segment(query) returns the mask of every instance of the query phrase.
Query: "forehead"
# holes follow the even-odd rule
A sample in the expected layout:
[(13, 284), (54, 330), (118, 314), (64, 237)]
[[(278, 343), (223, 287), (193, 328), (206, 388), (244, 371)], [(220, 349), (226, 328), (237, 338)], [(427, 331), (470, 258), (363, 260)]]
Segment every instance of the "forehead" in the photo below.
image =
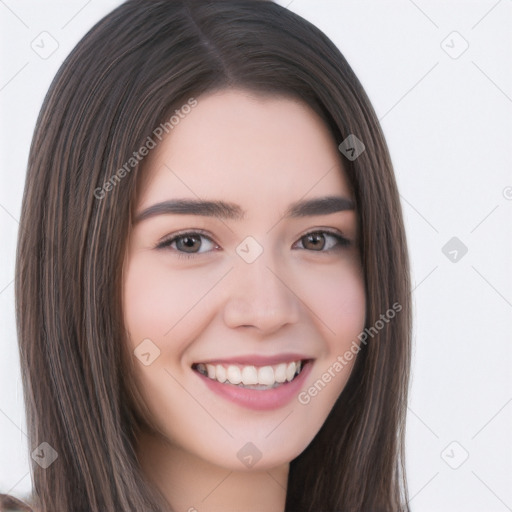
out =
[(139, 210), (155, 202), (179, 197), (224, 199), (241, 204), (248, 210), (272, 204), (288, 204), (302, 197), (326, 195), (342, 195), (351, 199), (351, 191), (334, 138), (321, 118), (307, 105), (292, 98), (280, 96), (258, 96), (243, 90), (229, 89), (198, 97), (196, 106), (181, 116), (179, 121), (150, 154), (143, 166), (143, 185), (138, 201)]

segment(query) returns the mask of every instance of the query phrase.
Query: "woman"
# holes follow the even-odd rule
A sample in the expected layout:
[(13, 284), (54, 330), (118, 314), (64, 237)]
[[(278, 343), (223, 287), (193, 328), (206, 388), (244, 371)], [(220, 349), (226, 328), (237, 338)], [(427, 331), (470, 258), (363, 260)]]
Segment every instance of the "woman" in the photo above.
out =
[(17, 319), (34, 483), (33, 511), (97, 511), (146, 510), (387, 511), (408, 510), (403, 451), (410, 355), (410, 297), (409, 266), (399, 197), (386, 144), (370, 102), (346, 60), (327, 37), (304, 19), (267, 0), (188, 1), (184, 0), (129, 0), (104, 18), (83, 38), (61, 67), (44, 102), (32, 144), (20, 225), (16, 280)]

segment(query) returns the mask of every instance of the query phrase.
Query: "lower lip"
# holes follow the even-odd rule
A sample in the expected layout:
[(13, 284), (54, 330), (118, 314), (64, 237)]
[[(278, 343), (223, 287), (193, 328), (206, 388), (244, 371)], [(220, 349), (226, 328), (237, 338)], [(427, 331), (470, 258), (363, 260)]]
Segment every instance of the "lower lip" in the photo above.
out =
[(297, 396), (307, 377), (311, 370), (312, 365), (312, 361), (310, 360), (305, 363), (301, 372), (295, 379), (290, 382), (286, 382), (275, 388), (266, 390), (260, 390), (243, 388), (236, 385), (221, 383), (206, 376), (194, 370), (194, 371), (205, 383), (212, 391), (230, 401), (240, 406), (255, 410), (268, 410), (277, 409), (284, 406)]

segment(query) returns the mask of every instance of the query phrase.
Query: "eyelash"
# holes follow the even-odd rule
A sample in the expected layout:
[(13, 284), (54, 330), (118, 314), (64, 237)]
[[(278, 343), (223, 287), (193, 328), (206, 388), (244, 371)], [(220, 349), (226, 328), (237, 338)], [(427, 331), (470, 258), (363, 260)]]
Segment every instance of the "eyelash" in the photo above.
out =
[[(306, 233), (299, 238), (299, 241), (309, 235), (316, 234), (325, 234), (334, 237), (338, 242), (336, 247), (327, 250), (315, 251), (312, 250), (309, 252), (328, 253), (345, 248), (351, 245), (351, 241), (346, 238), (336, 231), (327, 230), (323, 229), (324, 230), (314, 230)], [(163, 249), (170, 248), (171, 244), (180, 239), (192, 235), (199, 235), (207, 239), (214, 244), (217, 245), (203, 230), (196, 230), (194, 231), (186, 231), (173, 234), (171, 238), (166, 239), (157, 244), (156, 249)], [(187, 253), (174, 249), (170, 249), (175, 252), (179, 258), (190, 259), (198, 256), (204, 253)], [(301, 249), (306, 251), (309, 249)]]

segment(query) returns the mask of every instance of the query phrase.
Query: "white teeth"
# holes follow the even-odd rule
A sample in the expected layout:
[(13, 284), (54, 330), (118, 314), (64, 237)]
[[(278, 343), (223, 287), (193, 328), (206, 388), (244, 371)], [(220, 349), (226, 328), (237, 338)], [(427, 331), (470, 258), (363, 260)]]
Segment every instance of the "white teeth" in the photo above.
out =
[[(216, 365), (215, 368), (215, 379), (222, 383), (226, 381), (227, 377), (225, 368), (221, 365)], [(213, 365), (206, 365), (207, 367)]]
[(280, 384), (292, 381), (297, 374), (302, 370), (302, 360), (297, 362), (283, 363), (273, 366), (256, 367), (252, 365), (246, 366), (229, 365), (226, 367), (220, 364), (215, 365), (202, 363), (197, 364), (196, 368), (201, 374), (206, 375), (211, 379), (216, 380), (222, 383), (227, 382), (236, 385), (252, 387), (257, 386), (275, 387)]
[(216, 370), (215, 366), (211, 365), (206, 365), (207, 373), (209, 378), (214, 379), (215, 379), (216, 375)]
[(286, 373), (287, 365), (286, 363), (282, 363), (277, 366), (274, 371), (275, 377), (276, 382), (281, 383), (285, 382), (286, 380)]
[(247, 366), (242, 369), (242, 381), (244, 385), (254, 385), (258, 384), (258, 372), (254, 366)]
[(258, 383), (262, 385), (272, 386), (275, 382), (274, 371), (272, 367), (270, 366), (264, 366), (258, 370)]
[(293, 378), (295, 374), (297, 367), (295, 362), (290, 362), (292, 363), (289, 363), (286, 369), (286, 379), (287, 381), (291, 381)]
[(226, 375), (227, 375), (227, 379), (230, 383), (234, 384), (238, 384), (243, 381), (242, 380), (241, 369), (236, 366), (232, 365), (228, 366), (228, 367)]

